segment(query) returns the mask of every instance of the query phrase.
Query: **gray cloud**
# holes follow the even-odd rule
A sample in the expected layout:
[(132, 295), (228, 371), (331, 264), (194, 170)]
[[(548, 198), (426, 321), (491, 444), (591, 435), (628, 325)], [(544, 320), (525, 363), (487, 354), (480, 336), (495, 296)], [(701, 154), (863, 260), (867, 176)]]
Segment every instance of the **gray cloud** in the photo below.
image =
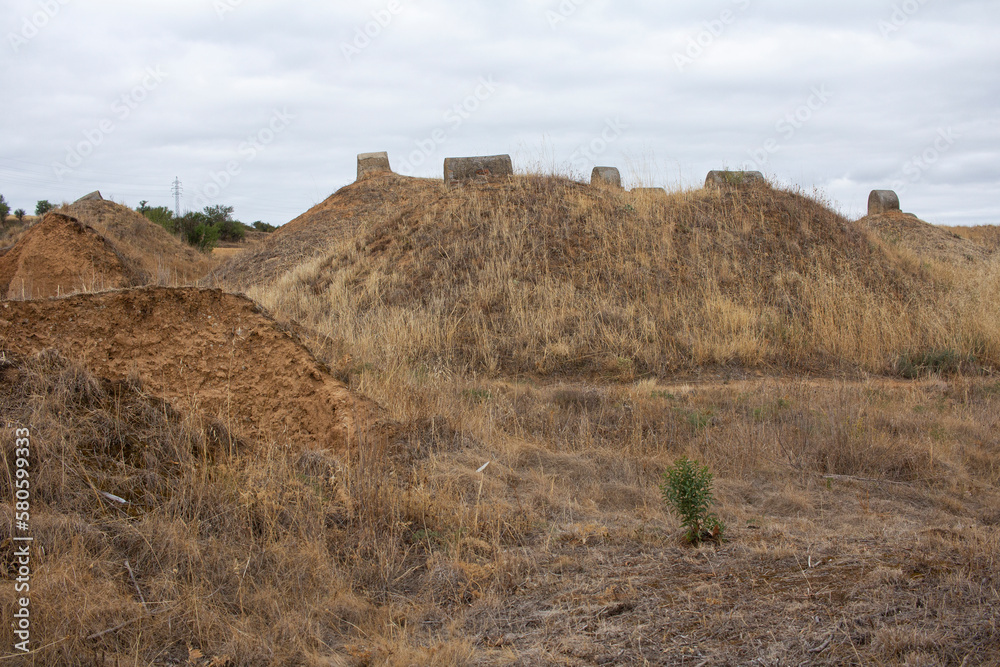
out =
[[(0, 131), (0, 190), (15, 207), (33, 208), (35, 199), (70, 200), (97, 187), (133, 206), (141, 199), (170, 206), (170, 183), (176, 175), (185, 185), (187, 209), (235, 161), (238, 167), (216, 199), (234, 206), (241, 219), (284, 223), (353, 179), (355, 153), (387, 149), (395, 166), (409, 163), (415, 175), (440, 176), (442, 158), (452, 155), (511, 152), (523, 168), (537, 164), (581, 174), (579, 148), (597, 145), (593, 158), (647, 183), (698, 186), (709, 168), (757, 165), (783, 182), (822, 189), (850, 215), (861, 215), (870, 189), (904, 183), (903, 206), (935, 223), (998, 223), (1000, 125), (997, 121), (1000, 10), (991, 0), (792, 3), (784, 0), (722, 0), (698, 5), (676, 1), (514, 0), (508, 3), (461, 3), (454, 0), (380, 0), (338, 5), (310, 2), (281, 6), (235, 0), (188, 0), (160, 3), (13, 0), (0, 9), (4, 52), (0, 83), (8, 98)], [(600, 133), (615, 118), (628, 127), (603, 147)], [(149, 67), (167, 74), (154, 88), (137, 94)], [(58, 7), (28, 39), (22, 32), (45, 7)], [(57, 176), (54, 165), (83, 150), (79, 166)], [(276, 112), (295, 117), (271, 137), (267, 131)], [(933, 147), (940, 130), (958, 135), (945, 151)], [(496, 89), (480, 100), (475, 94), (484, 76)], [(818, 88), (830, 92), (821, 104), (809, 102)], [(933, 157), (914, 169), (913, 157)], [(98, 143), (95, 132), (114, 124)]]

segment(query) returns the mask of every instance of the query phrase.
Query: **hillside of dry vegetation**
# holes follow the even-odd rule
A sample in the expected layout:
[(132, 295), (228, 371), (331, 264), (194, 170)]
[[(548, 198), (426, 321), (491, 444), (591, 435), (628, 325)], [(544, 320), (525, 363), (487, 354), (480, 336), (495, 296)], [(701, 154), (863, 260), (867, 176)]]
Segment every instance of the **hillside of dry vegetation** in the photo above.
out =
[(324, 252), (335, 243), (349, 237), (370, 221), (394, 216), (400, 211), (425, 204), (429, 195), (439, 189), (440, 183), (427, 179), (408, 178), (392, 174), (380, 174), (346, 186), (321, 203), (261, 239), (258, 246), (225, 263), (206, 282), (211, 285), (221, 285), (233, 291), (245, 291), (251, 287), (268, 285), (288, 270)]
[(965, 238), (975, 241), (994, 252), (1000, 251), (1000, 226), (994, 225), (978, 225), (980, 226), (964, 227), (959, 226), (953, 227), (949, 227), (948, 230)]
[[(993, 254), (942, 253), (934, 245), (898, 243), (802, 194), (768, 188), (632, 194), (541, 176), (445, 189), (440, 182), (386, 175), (352, 184), (204, 279), (257, 300), (214, 289), (148, 287), (0, 304), (0, 496), (14, 494), (15, 428), (32, 432), (32, 656), (13, 656), (10, 624), (0, 624), (0, 660), (36, 665), (361, 666), (378, 665), (988, 665), (1000, 651), (1000, 389), (997, 376), (1000, 272)], [(660, 496), (660, 474), (682, 455), (710, 468), (726, 540), (692, 547)], [(13, 507), (0, 503), (0, 606), (6, 619), (15, 610)]]
[(992, 255), (992, 249), (984, 242), (986, 235), (976, 239), (960, 234), (956, 230), (934, 226), (909, 214), (894, 211), (878, 215), (865, 217), (858, 221), (858, 225), (873, 232), (886, 243), (891, 246), (907, 250), (923, 259), (932, 259), (942, 262), (965, 263), (972, 264), (981, 263)]
[[(317, 229), (336, 229), (306, 257), (276, 278), (245, 287), (257, 274), (252, 256), (223, 267), (216, 277), (225, 289), (242, 289), (283, 319), (301, 323), (314, 333), (309, 344), (320, 357), (347, 373), (353, 368), (424, 365), (457, 373), (632, 379), (708, 367), (891, 371), (901, 358), (944, 352), (994, 368), (1000, 361), (1000, 315), (978, 304), (995, 303), (1000, 291), (998, 264), (983, 251), (966, 267), (939, 267), (892, 246), (811, 198), (766, 187), (678, 192), (665, 196), (596, 189), (554, 177), (520, 177), (510, 182), (446, 189), (440, 184), (393, 176), (367, 179), (344, 189), (325, 204), (326, 218), (283, 231), (271, 244), (316, 240)], [(388, 215), (373, 203), (344, 226), (338, 212), (364, 196), (376, 202), (402, 182), (406, 201)]]

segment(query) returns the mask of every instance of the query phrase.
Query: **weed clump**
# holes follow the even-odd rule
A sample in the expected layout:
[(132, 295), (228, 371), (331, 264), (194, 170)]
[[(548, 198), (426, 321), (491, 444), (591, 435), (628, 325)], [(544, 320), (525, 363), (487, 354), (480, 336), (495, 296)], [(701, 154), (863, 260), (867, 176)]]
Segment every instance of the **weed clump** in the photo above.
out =
[(660, 487), (664, 500), (681, 519), (683, 525), (687, 530), (685, 537), (689, 543), (697, 545), (706, 540), (722, 540), (725, 525), (709, 509), (714, 502), (712, 490), (712, 476), (707, 467), (685, 457), (680, 457), (674, 465), (663, 473), (663, 482)]

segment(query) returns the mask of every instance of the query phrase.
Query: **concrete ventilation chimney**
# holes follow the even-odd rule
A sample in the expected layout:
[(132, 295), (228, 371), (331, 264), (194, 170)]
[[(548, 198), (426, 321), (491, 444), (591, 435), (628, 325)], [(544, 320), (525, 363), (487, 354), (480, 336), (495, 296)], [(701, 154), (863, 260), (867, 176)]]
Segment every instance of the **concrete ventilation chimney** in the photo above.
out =
[(620, 188), (622, 187), (619, 169), (615, 167), (599, 166), (595, 166), (592, 172), (591, 179), (591, 185), (605, 185)]
[(444, 163), (444, 181), (447, 186), (466, 180), (513, 176), (513, 170), (512, 161), (509, 155), (505, 155), (453, 158), (445, 158)]
[(78, 203), (86, 201), (104, 201), (104, 199), (99, 191), (95, 191), (82, 197), (73, 203)]
[(363, 153), (358, 155), (357, 176), (357, 180), (370, 173), (381, 172), (391, 172), (388, 154), (387, 152), (374, 152), (370, 153)]
[(743, 171), (713, 170), (708, 173), (705, 182), (705, 187), (731, 187), (755, 185), (766, 185), (766, 180), (761, 172), (757, 171)]
[(897, 194), (891, 190), (873, 190), (870, 194), (868, 202), (868, 215), (879, 215), (891, 211), (900, 211), (900, 203)]

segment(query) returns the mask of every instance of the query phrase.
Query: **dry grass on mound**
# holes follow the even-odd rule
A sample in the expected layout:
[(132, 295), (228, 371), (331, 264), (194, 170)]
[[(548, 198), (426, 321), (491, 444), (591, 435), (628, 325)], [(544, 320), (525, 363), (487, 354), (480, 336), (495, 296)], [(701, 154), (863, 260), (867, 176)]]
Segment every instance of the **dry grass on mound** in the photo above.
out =
[[(423, 417), (410, 442), (424, 457), (403, 465), (379, 451), (299, 452), (230, 438), (223, 425), (182, 416), (135, 381), (108, 382), (53, 352), (3, 361), (0, 409), (11, 425), (30, 425), (34, 450), (32, 532), (35, 539), (32, 585), (34, 664), (99, 664), (374, 665), (748, 664), (758, 661), (798, 664), (986, 664), (1000, 647), (996, 624), (1000, 463), (1000, 389), (994, 380), (847, 383), (834, 381), (764, 380), (722, 384), (540, 387), (503, 381), (468, 384), (441, 377), (371, 378), (396, 418)], [(660, 471), (681, 453), (707, 462), (715, 472), (719, 514), (728, 527), (728, 542), (695, 549), (683, 545), (677, 520), (665, 513), (656, 485)], [(10, 564), (9, 518), (0, 523), (0, 555)], [(8, 427), (0, 438), (9, 469), (14, 434)], [(11, 494), (11, 478), (0, 475), (0, 493)], [(10, 629), (4, 626), (0, 641), (11, 646)], [(124, 506), (101, 491), (129, 499)], [(4, 593), (5, 617), (14, 597)]]
[[(762, 188), (746, 190), (702, 190), (655, 196), (592, 188), (553, 177), (519, 177), (511, 182), (453, 188), (410, 183), (406, 208), (353, 221), (355, 230), (312, 259), (302, 261), (272, 283), (258, 283), (247, 292), (282, 319), (299, 322), (311, 330), (313, 351), (346, 374), (370, 364), (381, 369), (421, 366), (461, 374), (610, 377), (625, 380), (709, 366), (892, 370), (902, 356), (944, 352), (988, 366), (1000, 364), (1000, 311), (982, 308), (1000, 295), (1000, 269), (986, 262), (964, 267), (938, 266), (882, 243), (820, 203), (796, 193)], [(393, 183), (372, 179), (351, 186), (355, 199), (367, 187), (376, 199)]]
[(259, 245), (230, 259), (216, 270), (205, 282), (212, 286), (222, 286), (232, 291), (244, 291), (253, 286), (268, 285), (288, 270), (324, 252), (338, 241), (351, 237), (358, 229), (371, 221), (396, 216), (401, 211), (424, 205), (442, 187), (441, 183), (426, 179), (409, 178), (392, 174), (381, 174), (344, 187), (324, 201), (261, 239)]
[(979, 225), (981, 226), (963, 227), (949, 227), (948, 229), (954, 233), (965, 238), (975, 241), (994, 252), (1000, 251), (1000, 226), (994, 225)]
[(894, 211), (874, 216), (867, 216), (858, 221), (858, 225), (873, 232), (889, 245), (907, 250), (924, 259), (933, 259), (940, 262), (959, 264), (981, 263), (991, 255), (991, 249), (979, 241), (960, 234), (951, 228), (938, 227), (925, 222), (910, 214)]

